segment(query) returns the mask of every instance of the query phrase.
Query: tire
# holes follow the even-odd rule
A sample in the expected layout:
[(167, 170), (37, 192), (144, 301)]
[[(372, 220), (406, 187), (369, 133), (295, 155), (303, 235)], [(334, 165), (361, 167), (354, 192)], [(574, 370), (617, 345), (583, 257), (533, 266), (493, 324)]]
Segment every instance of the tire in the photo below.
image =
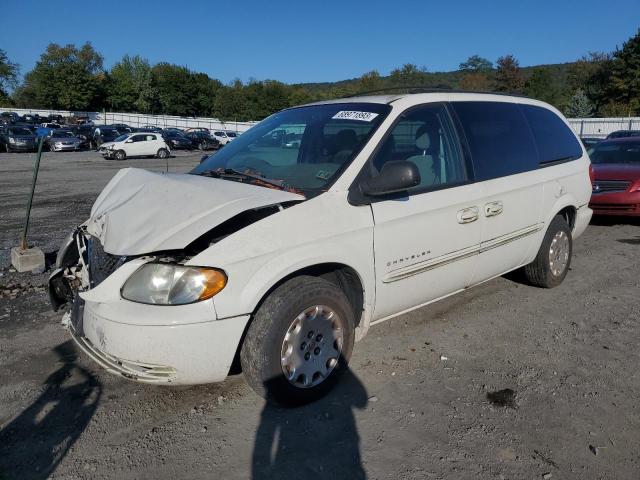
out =
[(564, 217), (560, 215), (556, 215), (551, 222), (548, 228), (536, 257), (534, 261), (528, 265), (524, 267), (523, 271), (526, 278), (532, 285), (543, 288), (552, 288), (560, 285), (566, 276), (570, 267), (572, 252), (572, 237), (571, 230)]
[[(319, 399), (332, 389), (346, 369), (353, 349), (355, 333), (355, 323), (353, 310), (344, 292), (334, 284), (326, 280), (309, 276), (300, 276), (287, 281), (274, 290), (257, 310), (248, 329), (240, 350), (240, 360), (245, 379), (255, 392), (269, 401), (286, 406), (296, 406), (306, 404)], [(299, 367), (290, 373), (291, 381), (284, 373), (289, 366), (284, 366), (281, 357), (285, 357), (285, 350), (292, 365), (297, 362)], [(341, 337), (341, 342), (333, 339)], [(328, 321), (328, 315), (334, 320)]]
[(114, 154), (113, 156), (116, 160), (121, 161), (126, 159), (126, 152), (123, 150), (117, 150)]
[(161, 159), (164, 159), (169, 157), (169, 153), (166, 149), (162, 148), (160, 149), (159, 149), (157, 153), (157, 157)]

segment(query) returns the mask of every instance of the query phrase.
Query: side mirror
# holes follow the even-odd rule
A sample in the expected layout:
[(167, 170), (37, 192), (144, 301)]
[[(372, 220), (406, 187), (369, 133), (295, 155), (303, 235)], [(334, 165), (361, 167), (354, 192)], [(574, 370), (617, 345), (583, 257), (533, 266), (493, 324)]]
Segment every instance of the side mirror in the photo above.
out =
[(384, 164), (382, 170), (378, 176), (366, 179), (361, 185), (361, 190), (364, 195), (373, 196), (380, 196), (400, 192), (419, 185), (421, 180), (419, 171), (417, 167), (413, 162), (407, 161), (391, 161)]
[(133, 143), (133, 140), (131, 139), (129, 139), (124, 142), (126, 143)]

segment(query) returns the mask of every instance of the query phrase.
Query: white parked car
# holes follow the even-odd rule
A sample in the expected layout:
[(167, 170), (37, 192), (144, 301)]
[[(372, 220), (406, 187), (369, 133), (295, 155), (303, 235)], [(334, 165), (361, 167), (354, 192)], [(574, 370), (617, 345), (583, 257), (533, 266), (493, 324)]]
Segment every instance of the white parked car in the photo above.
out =
[(160, 133), (146, 132), (140, 133), (130, 133), (119, 136), (112, 142), (102, 143), (99, 147), (99, 153), (105, 158), (110, 159), (123, 160), (128, 157), (153, 156), (160, 158), (167, 158), (170, 154), (170, 148)]
[[(88, 220), (70, 235), (58, 253), (57, 268), (49, 280), (53, 306), (73, 305), (67, 322), (74, 339), (87, 354), (108, 371), (137, 381), (161, 384), (193, 384), (223, 381), (238, 359), (247, 382), (260, 394), (279, 403), (298, 404), (311, 401), (328, 391), (346, 368), (355, 343), (374, 325), (519, 268), (533, 286), (550, 288), (561, 283), (569, 271), (573, 240), (582, 233), (591, 219), (589, 157), (559, 111), (542, 102), (519, 97), (465, 93), (431, 93), (342, 99), (288, 109), (268, 117), (187, 174), (159, 174), (137, 169), (121, 169), (97, 198)], [(271, 132), (292, 128), (304, 132), (298, 149), (287, 148), (280, 142), (267, 142)]]
[(237, 133), (230, 131), (219, 130), (213, 132), (212, 136), (220, 142), (220, 145), (224, 146), (225, 145), (233, 140), (237, 137)]

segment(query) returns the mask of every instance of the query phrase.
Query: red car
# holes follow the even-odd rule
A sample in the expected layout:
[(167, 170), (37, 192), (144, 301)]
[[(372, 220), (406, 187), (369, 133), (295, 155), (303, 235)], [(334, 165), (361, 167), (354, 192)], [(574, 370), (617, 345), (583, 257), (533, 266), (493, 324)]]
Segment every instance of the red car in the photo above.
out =
[(630, 137), (606, 140), (593, 147), (589, 152), (592, 164), (592, 194), (589, 206), (594, 211), (594, 215), (611, 215), (640, 216), (640, 137)]

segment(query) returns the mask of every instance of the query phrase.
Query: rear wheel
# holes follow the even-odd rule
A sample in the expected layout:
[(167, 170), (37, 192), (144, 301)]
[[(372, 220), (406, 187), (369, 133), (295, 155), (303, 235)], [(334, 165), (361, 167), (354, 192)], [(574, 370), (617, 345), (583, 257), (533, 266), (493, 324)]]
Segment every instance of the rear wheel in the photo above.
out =
[(125, 151), (121, 150), (117, 150), (114, 154), (114, 158), (117, 160), (123, 160), (126, 158), (126, 154)]
[(248, 383), (258, 394), (271, 401), (290, 406), (309, 403), (323, 396), (332, 388), (346, 369), (353, 348), (355, 324), (353, 310), (343, 291), (335, 285), (318, 277), (300, 276), (286, 282), (272, 292), (257, 311), (248, 330), (241, 349), (240, 358), (243, 372)]
[(550, 224), (535, 260), (530, 264), (524, 267), (523, 271), (528, 281), (533, 285), (544, 288), (552, 288), (557, 286), (563, 281), (567, 274), (571, 263), (572, 247), (572, 237), (571, 230), (564, 217), (556, 215)]
[(157, 157), (161, 159), (165, 159), (165, 158), (169, 157), (169, 153), (167, 149), (162, 148), (160, 149), (159, 149), (157, 153)]

